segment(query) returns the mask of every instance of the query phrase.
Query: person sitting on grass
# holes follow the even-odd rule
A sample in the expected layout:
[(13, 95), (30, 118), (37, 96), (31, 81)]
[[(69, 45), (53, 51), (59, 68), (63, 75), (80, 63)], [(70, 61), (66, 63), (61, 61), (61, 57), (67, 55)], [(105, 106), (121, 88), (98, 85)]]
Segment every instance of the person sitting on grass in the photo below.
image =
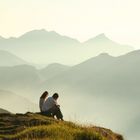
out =
[(45, 101), (48, 96), (48, 92), (46, 91), (44, 92), (43, 93), (40, 98), (39, 100), (39, 104), (40, 112), (43, 112), (43, 105)]
[(58, 105), (57, 100), (59, 96), (58, 93), (54, 93), (52, 97), (48, 97), (44, 103), (43, 106), (42, 110), (43, 108), (43, 114), (47, 116), (53, 117), (54, 119), (55, 115), (58, 120), (63, 120), (63, 116), (61, 110), (60, 109), (60, 105)]

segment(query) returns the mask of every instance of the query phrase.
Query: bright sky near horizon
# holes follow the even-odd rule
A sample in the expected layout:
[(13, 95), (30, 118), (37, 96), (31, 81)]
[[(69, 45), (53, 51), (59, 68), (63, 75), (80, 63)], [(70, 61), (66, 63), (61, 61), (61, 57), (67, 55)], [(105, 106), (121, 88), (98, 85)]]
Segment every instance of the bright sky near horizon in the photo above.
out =
[(10, 36), (16, 37), (21, 35), (31, 30), (37, 29), (41, 29), (43, 28), (49, 31), (53, 30), (63, 35), (67, 35), (67, 36), (75, 38), (81, 41), (87, 40), (101, 33), (105, 33), (109, 38), (119, 43), (131, 45), (135, 47), (136, 49), (140, 49), (140, 0), (22, 0), (24, 1), (18, 0), (0, 0), (0, 36), (7, 37), (12, 37)]

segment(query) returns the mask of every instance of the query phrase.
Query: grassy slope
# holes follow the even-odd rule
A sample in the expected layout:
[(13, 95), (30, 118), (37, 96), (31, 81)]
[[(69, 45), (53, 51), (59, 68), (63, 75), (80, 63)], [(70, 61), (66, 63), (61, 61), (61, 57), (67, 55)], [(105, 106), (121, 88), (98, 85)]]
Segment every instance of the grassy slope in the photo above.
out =
[(29, 113), (25, 113), (27, 114), (0, 114), (0, 140), (123, 140), (122, 136), (118, 134), (113, 133), (112, 131), (104, 128), (96, 127), (87, 127), (75, 124), (71, 122), (69, 122), (63, 121), (65, 122), (60, 121), (50, 118), (37, 114)]

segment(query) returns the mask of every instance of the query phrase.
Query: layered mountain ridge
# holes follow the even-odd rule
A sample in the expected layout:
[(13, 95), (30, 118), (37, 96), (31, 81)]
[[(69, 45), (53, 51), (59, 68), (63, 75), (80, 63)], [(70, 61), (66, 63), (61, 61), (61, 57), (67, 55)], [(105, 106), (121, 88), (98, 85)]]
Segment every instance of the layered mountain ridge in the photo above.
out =
[(26, 33), (19, 37), (15, 38), (4, 39), (0, 40), (0, 48), (1, 50), (5, 50), (18, 56), (31, 63), (44, 64), (59, 63), (67, 65), (72, 65), (77, 64), (101, 53), (109, 53), (110, 55), (117, 56), (124, 54), (133, 50), (133, 47), (126, 45), (122, 45), (113, 41), (106, 36), (105, 34), (101, 34), (89, 40), (82, 43), (75, 39), (65, 36), (59, 34), (53, 31), (47, 31), (43, 29), (41, 30), (36, 30), (30, 31)]

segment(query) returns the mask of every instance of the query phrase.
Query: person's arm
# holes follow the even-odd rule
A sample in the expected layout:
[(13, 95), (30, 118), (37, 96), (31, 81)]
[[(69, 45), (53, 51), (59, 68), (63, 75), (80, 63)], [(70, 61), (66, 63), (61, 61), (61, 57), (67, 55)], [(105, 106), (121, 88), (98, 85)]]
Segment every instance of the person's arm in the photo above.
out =
[(54, 104), (59, 107), (60, 107), (60, 106), (57, 101), (58, 100), (54, 100)]

